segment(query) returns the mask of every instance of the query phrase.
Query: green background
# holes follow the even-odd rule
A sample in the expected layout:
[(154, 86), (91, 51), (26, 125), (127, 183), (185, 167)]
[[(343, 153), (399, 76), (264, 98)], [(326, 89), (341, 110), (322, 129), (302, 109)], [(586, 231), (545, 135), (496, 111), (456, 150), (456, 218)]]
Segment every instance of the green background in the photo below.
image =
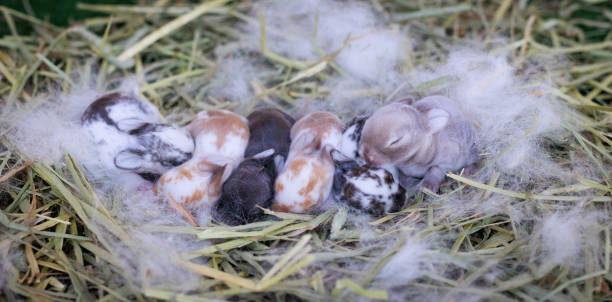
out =
[[(40, 19), (48, 21), (54, 25), (65, 26), (75, 21), (97, 16), (106, 16), (107, 14), (100, 13), (84, 10), (76, 9), (77, 3), (102, 4), (133, 4), (137, 2), (133, 0), (28, 0), (35, 16)], [(1, 0), (0, 5), (2, 5), (26, 13), (23, 0)], [(28, 34), (32, 29), (29, 23), (14, 18), (18, 30), (20, 34)], [(10, 33), (1, 13), (0, 16), (0, 35), (2, 35)]]
[[(27, 0), (32, 8), (35, 16), (40, 19), (49, 21), (51, 23), (63, 27), (72, 23), (72, 22), (95, 16), (107, 16), (108, 14), (76, 9), (77, 3), (100, 4), (124, 4), (131, 5), (148, 1), (138, 0)], [(594, 21), (605, 22), (610, 22), (608, 18), (600, 11), (602, 6), (594, 5), (586, 5), (589, 1), (572, 1), (581, 4), (581, 8), (575, 11), (569, 16), (559, 16), (558, 12), (542, 11), (540, 15), (551, 15), (562, 20), (566, 20), (578, 18)], [(608, 33), (610, 29), (605, 29), (593, 27), (586, 24), (578, 23), (577, 26), (584, 31), (588, 42), (602, 41)], [(0, 5), (7, 6), (13, 9), (26, 13), (24, 6), (24, 0), (0, 0)], [(30, 24), (15, 18), (16, 25), (20, 34), (29, 34), (32, 30)], [(0, 36), (10, 33), (2, 14), (0, 14)], [(598, 3), (608, 9), (612, 9), (612, 0), (606, 1), (600, 1), (596, 0), (592, 2)], [(199, 2), (203, 0), (194, 1), (183, 0), (179, 1), (173, 1), (179, 3)], [(291, 1), (302, 1), (300, 0), (288, 0)], [(425, 1), (426, 5), (429, 1)]]

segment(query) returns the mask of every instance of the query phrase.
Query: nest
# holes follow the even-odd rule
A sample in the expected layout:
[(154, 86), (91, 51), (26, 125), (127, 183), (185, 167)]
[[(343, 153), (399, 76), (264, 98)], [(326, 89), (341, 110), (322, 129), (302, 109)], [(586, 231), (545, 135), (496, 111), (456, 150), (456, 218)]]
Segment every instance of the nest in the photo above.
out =
[[(32, 299), (45, 301), (86, 300), (281, 300), (296, 301), (363, 300), (606, 301), (611, 299), (611, 158), (612, 44), (609, 17), (604, 2), (552, 3), (545, 1), (484, 3), (438, 2), (421, 6), (406, 1), (332, 2), (289, 4), (261, 2), (216, 0), (200, 4), (145, 1), (143, 5), (77, 5), (81, 9), (101, 14), (64, 28), (0, 5), (9, 33), (0, 38), (0, 93), (2, 130), (0, 164), (0, 293), (9, 301)], [(118, 90), (128, 77), (137, 83), (142, 98), (158, 107), (167, 119), (182, 125), (200, 110), (216, 108), (246, 113), (259, 106), (275, 106), (297, 115), (316, 109), (333, 110), (346, 120), (404, 96), (418, 97), (438, 93), (465, 99), (470, 106), (483, 109), (477, 119), (489, 135), (480, 142), (485, 160), (474, 177), (451, 172), (439, 192), (412, 193), (409, 204), (399, 212), (375, 218), (335, 203), (308, 215), (266, 211), (266, 220), (232, 228), (213, 221), (200, 228), (181, 223), (123, 192), (111, 192), (74, 156), (36, 143), (54, 141), (31, 132), (19, 138), (21, 124), (13, 118), (37, 106), (56, 106), (55, 118), (75, 107), (61, 107), (61, 100), (74, 99), (83, 88), (101, 92)], [(344, 19), (342, 5), (357, 7), (354, 14), (376, 22), (354, 25), (382, 31), (373, 42), (383, 44), (398, 37), (383, 54), (394, 58), (402, 64), (366, 65), (356, 53), (373, 53), (361, 35), (371, 34), (366, 30), (353, 37), (337, 30), (327, 35), (300, 36), (300, 18), (315, 14), (326, 24), (352, 24)], [(513, 107), (486, 108), (491, 92), (509, 92), (517, 103), (531, 110), (512, 113)], [(291, 50), (305, 42), (318, 41), (293, 57)], [(37, 148), (55, 150), (45, 161)], [(489, 56), (473, 67), (467, 58)], [(466, 76), (481, 68), (488, 78)], [(53, 131), (53, 126), (39, 125), (36, 131)], [(512, 121), (498, 127), (494, 120)], [(394, 69), (381, 72), (375, 66)], [(523, 79), (499, 83), (500, 79)], [(467, 85), (475, 90), (461, 91)]]

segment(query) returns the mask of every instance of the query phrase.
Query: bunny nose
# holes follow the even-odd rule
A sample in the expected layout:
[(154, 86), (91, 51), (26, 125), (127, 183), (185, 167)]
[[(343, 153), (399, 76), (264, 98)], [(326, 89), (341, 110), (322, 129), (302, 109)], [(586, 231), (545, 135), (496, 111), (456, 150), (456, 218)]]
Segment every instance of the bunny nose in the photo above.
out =
[(367, 149), (364, 149), (363, 155), (367, 163), (371, 165), (376, 165), (380, 164), (380, 160), (379, 156), (376, 155), (375, 152), (373, 152)]

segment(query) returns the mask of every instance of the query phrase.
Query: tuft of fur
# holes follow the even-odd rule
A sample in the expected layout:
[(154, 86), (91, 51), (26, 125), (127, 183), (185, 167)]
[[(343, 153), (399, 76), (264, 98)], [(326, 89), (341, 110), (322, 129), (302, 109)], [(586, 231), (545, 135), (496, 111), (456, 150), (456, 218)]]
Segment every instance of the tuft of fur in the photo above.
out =
[[(165, 233), (158, 231), (157, 226), (184, 226), (189, 225), (183, 217), (167, 205), (158, 202), (150, 190), (139, 190), (139, 186), (143, 183), (143, 179), (134, 173), (117, 169), (110, 169), (100, 161), (103, 157), (89, 132), (81, 126), (81, 116), (87, 107), (106, 92), (94, 88), (84, 83), (81, 88), (63, 93), (59, 92), (42, 95), (20, 107), (2, 112), (1, 122), (7, 130), (6, 138), (11, 148), (18, 150), (27, 158), (57, 167), (63, 167), (65, 154), (70, 153), (82, 169), (101, 203), (111, 214), (128, 236), (120, 240), (106, 228), (105, 224), (92, 217), (92, 223), (88, 226), (94, 228), (105, 246), (115, 256), (135, 285), (152, 284), (172, 286), (178, 290), (197, 288), (200, 277), (177, 265), (174, 260), (176, 256), (207, 246), (210, 242), (197, 239), (190, 235)], [(10, 265), (11, 254), (5, 254), (6, 245), (1, 245), (0, 250), (0, 284), (6, 284), (13, 274)], [(205, 210), (194, 214), (196, 220), (201, 226), (210, 222), (210, 213)], [(128, 82), (119, 88), (120, 93), (132, 94), (137, 90), (132, 82)]]
[(15, 272), (12, 264), (13, 260), (12, 258), (12, 254), (10, 250), (11, 240), (4, 240), (0, 242), (0, 295), (2, 294), (3, 290), (7, 283), (12, 281), (15, 276)]
[(564, 123), (572, 124), (567, 117), (572, 113), (549, 93), (550, 85), (546, 78), (538, 79), (537, 85), (532, 84), (533, 76), (526, 75), (513, 65), (509, 56), (504, 54), (492, 55), (476, 48), (464, 48), (452, 50), (446, 63), (440, 65), (431, 70), (417, 70), (409, 75), (410, 80), (417, 86), (421, 83), (446, 77), (450, 80), (426, 93), (430, 94), (441, 93), (461, 104), (468, 118), (475, 125), (477, 134), (477, 148), (484, 157), (485, 162), (490, 162), (487, 169), (499, 171), (519, 182), (532, 182), (536, 179), (542, 180), (548, 178), (567, 178), (568, 174), (555, 165), (542, 147), (543, 138), (557, 135), (562, 129)]
[[(386, 26), (380, 21), (371, 7), (364, 2), (353, 1), (350, 6), (341, 1), (327, 0), (308, 0), (304, 1), (281, 2), (277, 1), (263, 1), (255, 4), (252, 15), (263, 14), (265, 20), (267, 47), (274, 52), (297, 60), (315, 60), (325, 55), (341, 50), (335, 59), (340, 68), (355, 78), (368, 81), (376, 81), (392, 70), (397, 69), (405, 58), (407, 42), (405, 35), (396, 28)], [(245, 27), (246, 34), (242, 37), (245, 43), (254, 49), (259, 49), (260, 33), (259, 25)]]
[(542, 249), (545, 254), (542, 258), (543, 261), (572, 268), (581, 267), (584, 261), (585, 254), (585, 250), (598, 250), (597, 246), (599, 242), (599, 217), (598, 213), (587, 211), (572, 210), (567, 212), (557, 212), (543, 217), (539, 225), (538, 231), (541, 242)]
[(429, 264), (432, 260), (434, 254), (428, 243), (411, 235), (407, 235), (406, 241), (403, 245), (391, 258), (385, 265), (380, 273), (377, 277), (378, 280), (384, 280), (387, 286), (405, 285), (424, 275), (430, 269)]

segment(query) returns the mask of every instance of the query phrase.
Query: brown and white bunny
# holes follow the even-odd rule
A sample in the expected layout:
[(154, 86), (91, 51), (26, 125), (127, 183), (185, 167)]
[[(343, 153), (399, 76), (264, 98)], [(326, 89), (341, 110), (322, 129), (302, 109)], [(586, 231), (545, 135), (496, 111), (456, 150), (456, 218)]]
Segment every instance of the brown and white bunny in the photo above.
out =
[(399, 211), (406, 203), (406, 191), (398, 182), (392, 173), (384, 168), (380, 167), (374, 167), (359, 164), (356, 160), (346, 156), (337, 150), (332, 150), (331, 155), (336, 167), (333, 187), (332, 191), (336, 200), (343, 202), (356, 209), (374, 216), (380, 216), (386, 213)]
[(155, 195), (168, 202), (191, 222), (195, 223), (189, 212), (200, 208), (212, 206), (220, 196), (223, 183), (242, 159), (249, 137), (249, 130), (246, 118), (225, 110), (210, 110), (199, 113), (187, 127), (195, 141), (195, 150), (192, 158), (181, 165), (163, 174), (154, 187)]
[(376, 166), (395, 166), (399, 171), (400, 183), (407, 188), (411, 188), (422, 177), (416, 188), (424, 187), (436, 192), (447, 173), (475, 165), (479, 159), (475, 146), (476, 134), (473, 126), (457, 102), (442, 96), (429, 96), (418, 101), (411, 105), (406, 102), (400, 102), (389, 104), (377, 110), (364, 124), (360, 146), (360, 152), (364, 157), (367, 163)]
[(297, 121), (291, 130), (291, 137), (292, 141), (287, 161), (282, 171), (278, 176), (275, 183), (275, 192), (274, 209), (283, 212), (303, 213), (314, 209), (327, 200), (332, 187), (334, 176), (334, 163), (329, 152), (340, 145), (344, 125), (334, 114), (327, 112), (313, 112)]

